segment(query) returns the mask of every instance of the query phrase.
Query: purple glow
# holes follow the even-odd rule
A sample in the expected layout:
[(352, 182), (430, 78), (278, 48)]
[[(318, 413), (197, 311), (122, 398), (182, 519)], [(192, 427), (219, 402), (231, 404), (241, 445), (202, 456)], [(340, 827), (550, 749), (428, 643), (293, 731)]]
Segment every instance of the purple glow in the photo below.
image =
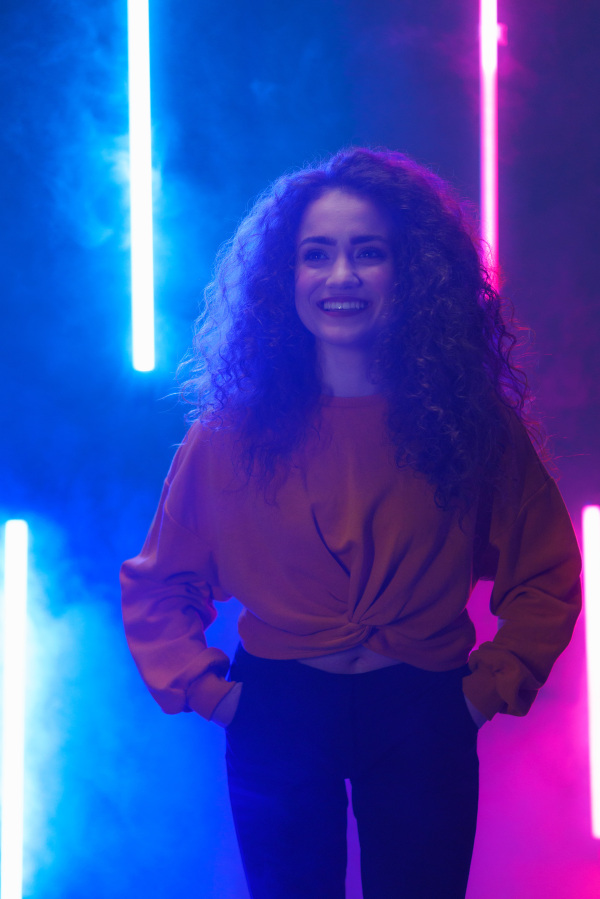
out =
[(600, 840), (600, 657), (598, 650), (600, 643), (600, 506), (586, 506), (583, 510), (582, 520), (583, 526), (583, 569), (586, 643), (588, 700), (588, 718), (590, 751), (590, 775), (592, 835)]

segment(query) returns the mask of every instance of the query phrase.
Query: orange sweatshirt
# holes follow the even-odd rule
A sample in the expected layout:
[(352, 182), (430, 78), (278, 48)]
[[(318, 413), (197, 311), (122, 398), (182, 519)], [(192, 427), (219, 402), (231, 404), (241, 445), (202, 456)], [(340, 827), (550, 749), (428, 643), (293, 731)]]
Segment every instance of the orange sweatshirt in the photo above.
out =
[[(362, 645), (381, 654), (431, 671), (449, 670), (468, 662), (472, 673), (464, 679), (465, 695), (490, 719), (497, 711), (524, 715), (571, 635), (580, 606), (580, 556), (571, 523), (557, 487), (544, 468), (516, 416), (503, 463), (508, 475), (503, 494), (466, 516), (460, 525), (456, 514), (436, 508), (433, 490), (420, 473), (397, 467), (385, 424), (385, 399), (378, 395), (356, 398), (324, 398), (319, 422), (272, 502), (254, 482), (234, 473), (233, 433), (196, 423), (178, 450), (166, 480), (159, 507), (141, 554), (122, 565), (123, 617), (131, 652), (153, 696), (167, 713), (193, 710), (208, 718), (232, 685), (224, 679), (230, 662), (221, 650), (206, 646), (205, 629), (216, 616), (214, 602), (236, 596), (244, 607), (238, 624), (241, 641), (249, 653), (269, 659), (305, 659)], [(504, 621), (494, 640), (472, 652), (476, 635), (465, 606), (478, 578), (495, 579), (490, 609)]]

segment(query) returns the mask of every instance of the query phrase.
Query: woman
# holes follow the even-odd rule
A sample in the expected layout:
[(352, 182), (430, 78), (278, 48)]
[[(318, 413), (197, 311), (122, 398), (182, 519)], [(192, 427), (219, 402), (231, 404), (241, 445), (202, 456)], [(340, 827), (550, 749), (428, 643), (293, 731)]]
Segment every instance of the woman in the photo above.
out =
[[(260, 198), (220, 257), (199, 323), (187, 391), (198, 414), (167, 476), (161, 504), (141, 554), (123, 566), (124, 619), (131, 651), (154, 697), (168, 713), (193, 710), (227, 728), (227, 763), (233, 814), (250, 892), (257, 899), (344, 897), (346, 810), (345, 777), (350, 779), (359, 832), (364, 899), (464, 897), (472, 852), (478, 796), (477, 728), (498, 712), (524, 716), (571, 634), (580, 605), (578, 549), (561, 497), (533, 448), (522, 420), (528, 382), (509, 359), (514, 340), (502, 321), (501, 307), (459, 204), (443, 181), (399, 153), (351, 148), (320, 165), (282, 178)], [(234, 595), (241, 601), (240, 644), (232, 667), (222, 651), (205, 646), (204, 629), (215, 617), (214, 602)], [(490, 608), (502, 621), (497, 637), (471, 653), (476, 638), (465, 605), (478, 578), (495, 579)]]

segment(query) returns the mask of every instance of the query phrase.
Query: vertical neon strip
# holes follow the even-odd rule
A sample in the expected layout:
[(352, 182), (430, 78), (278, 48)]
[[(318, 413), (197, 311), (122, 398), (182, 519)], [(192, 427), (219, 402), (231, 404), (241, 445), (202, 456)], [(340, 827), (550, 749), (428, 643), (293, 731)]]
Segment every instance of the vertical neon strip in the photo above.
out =
[(595, 838), (600, 838), (600, 506), (588, 506), (583, 509), (583, 551), (584, 567), (583, 571), (584, 589), (587, 669), (589, 742), (590, 746), (590, 772), (592, 833)]
[(132, 317), (132, 351), (134, 368), (139, 371), (148, 371), (154, 369), (154, 288), (153, 255), (151, 119), (150, 84), (149, 26), (148, 0), (128, 0), (129, 127), (130, 157), (131, 263)]
[(27, 570), (28, 529), (26, 521), (13, 520), (6, 522), (5, 533), (3, 642), (2, 781), (2, 822), (0, 876), (0, 899), (22, 899), (23, 857), (24, 752), (25, 650), (26, 644)]
[(489, 264), (494, 274), (494, 286), (497, 287), (498, 249), (498, 123), (497, 94), (498, 43), (497, 0), (480, 0), (480, 182), (482, 229), (482, 236), (489, 248)]

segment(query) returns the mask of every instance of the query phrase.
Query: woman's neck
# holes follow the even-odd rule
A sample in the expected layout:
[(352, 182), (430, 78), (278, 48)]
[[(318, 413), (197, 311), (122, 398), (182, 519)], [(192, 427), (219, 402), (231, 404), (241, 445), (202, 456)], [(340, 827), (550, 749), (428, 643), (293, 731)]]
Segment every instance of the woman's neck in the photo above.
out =
[(372, 395), (379, 392), (377, 385), (373, 382), (370, 372), (371, 367), (368, 356), (364, 349), (355, 347), (333, 346), (329, 344), (318, 348), (318, 355), (323, 393), (341, 397), (352, 397)]

